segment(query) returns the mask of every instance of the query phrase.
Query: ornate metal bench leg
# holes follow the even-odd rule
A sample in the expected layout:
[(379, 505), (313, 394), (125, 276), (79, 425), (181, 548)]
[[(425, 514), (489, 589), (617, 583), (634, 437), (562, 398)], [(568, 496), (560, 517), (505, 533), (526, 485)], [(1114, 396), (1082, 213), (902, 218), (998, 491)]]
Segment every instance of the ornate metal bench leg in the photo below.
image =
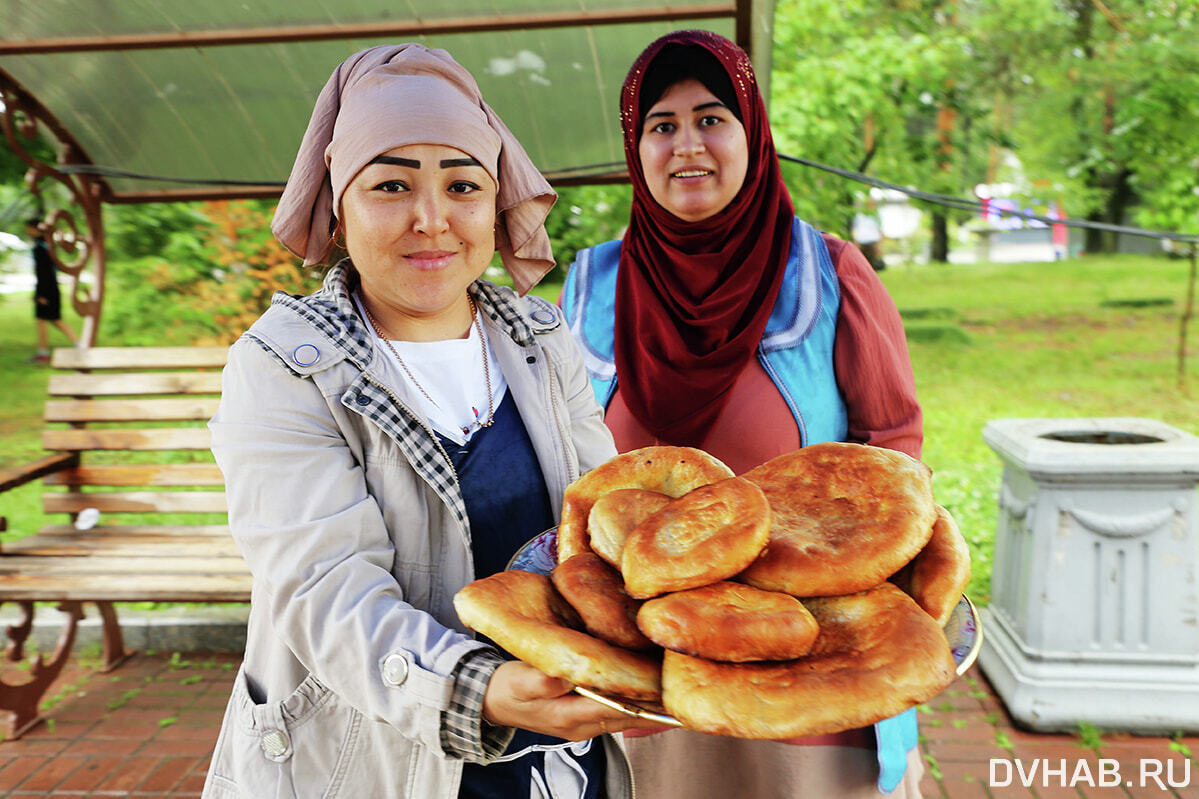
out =
[(102, 657), (103, 661), (100, 671), (106, 673), (113, 670), (119, 666), (135, 653), (124, 649), (123, 637), (116, 611), (111, 602), (95, 602), (102, 621), (103, 641)]
[(20, 601), (16, 603), (19, 607), (21, 612), (21, 620), (16, 624), (7, 626), (6, 631), (8, 642), (6, 646), (6, 658), (12, 662), (21, 662), (24, 658), (24, 644), (31, 632), (33, 619), (33, 602)]
[(11, 685), (0, 679), (0, 711), (7, 711), (6, 716), (0, 723), (0, 731), (6, 740), (18, 738), (40, 721), (39, 704), (50, 686), (57, 678), (71, 654), (79, 620), (82, 616), (80, 602), (65, 602), (57, 607), (68, 615), (51, 660), (47, 664), (40, 653), (32, 659), (30, 672), (33, 679), (18, 685)]

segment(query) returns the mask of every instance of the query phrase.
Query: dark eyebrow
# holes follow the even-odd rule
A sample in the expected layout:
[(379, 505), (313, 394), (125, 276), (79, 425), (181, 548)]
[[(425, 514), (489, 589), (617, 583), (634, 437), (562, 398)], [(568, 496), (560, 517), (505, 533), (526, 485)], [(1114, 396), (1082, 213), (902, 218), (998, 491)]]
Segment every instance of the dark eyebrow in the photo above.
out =
[(446, 159), (440, 161), (440, 168), (447, 168), (463, 166), (483, 166), (475, 158), (471, 157), (462, 158)]
[(403, 158), (385, 155), (379, 155), (372, 159), (369, 163), (374, 164), (376, 163), (408, 167), (418, 169), (422, 166), (419, 160)]
[[(713, 101), (695, 106), (692, 110), (693, 112), (707, 109), (713, 107), (723, 108), (729, 110), (727, 106), (723, 103), (718, 101)], [(673, 111), (659, 111), (647, 114), (643, 121), (647, 121), (656, 117), (668, 117), (676, 115)]]

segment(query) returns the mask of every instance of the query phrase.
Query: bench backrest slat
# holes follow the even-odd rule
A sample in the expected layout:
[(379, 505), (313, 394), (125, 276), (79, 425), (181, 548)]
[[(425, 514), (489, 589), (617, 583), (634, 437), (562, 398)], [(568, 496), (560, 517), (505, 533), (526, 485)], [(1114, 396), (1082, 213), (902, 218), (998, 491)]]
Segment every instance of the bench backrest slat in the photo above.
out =
[(61, 400), (51, 400), (46, 403), (44, 417), (47, 422), (154, 421), (206, 421), (215, 415), (220, 399), (213, 397), (184, 398), (151, 399)]
[(76, 513), (87, 508), (94, 508), (104, 513), (223, 513), (227, 511), (225, 492), (208, 491), (186, 492), (100, 492), (59, 492), (43, 494), (43, 503), (47, 513), (61, 512)]
[(107, 373), (77, 374), (56, 374), (49, 376), (48, 391), (51, 396), (79, 397), (96, 396), (201, 394), (218, 394), (221, 389), (221, 376), (219, 372), (147, 372), (143, 373), (111, 374)]
[(84, 370), (113, 369), (213, 368), (218, 370), (226, 364), (228, 348), (223, 346), (202, 347), (198, 346), (177, 347), (95, 347), (83, 349), (73, 348), (58, 349), (54, 351), (51, 364), (53, 368)]
[(43, 479), (45, 485), (142, 486), (182, 487), (187, 486), (224, 486), (223, 475), (214, 463), (179, 463), (175, 464), (147, 464), (115, 465), (107, 464), (83, 466), (68, 469), (49, 475)]
[(106, 347), (57, 349), (50, 360), (55, 372), (50, 375), (42, 443), (45, 450), (78, 453), (79, 462), (44, 479), (43, 507), (47, 513), (75, 514), (90, 507), (102, 512), (100, 527), (128, 525), (140, 518), (178, 530), (217, 523), (227, 510), (223, 478), (210, 453), (210, 435), (206, 423), (217, 411), (228, 347)]
[(207, 428), (194, 428), (106, 429), (72, 429), (43, 431), (43, 445), (46, 449), (74, 451), (92, 450), (141, 451), (181, 450), (210, 450), (210, 435)]

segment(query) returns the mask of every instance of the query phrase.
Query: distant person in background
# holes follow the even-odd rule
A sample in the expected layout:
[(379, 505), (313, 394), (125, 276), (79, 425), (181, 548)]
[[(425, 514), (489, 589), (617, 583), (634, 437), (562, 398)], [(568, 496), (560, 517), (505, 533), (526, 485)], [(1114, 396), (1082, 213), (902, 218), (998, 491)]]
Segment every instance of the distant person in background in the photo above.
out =
[[(1060, 223), (1053, 223), (1051, 227), (1051, 239), (1054, 255), (1054, 260), (1062, 260), (1069, 256), (1069, 231), (1067, 225)], [(1050, 200), (1048, 214), (1051, 219), (1061, 219), (1065, 216), (1057, 202)]]
[(881, 271), (887, 267), (881, 251), (882, 236), (881, 225), (874, 211), (864, 213), (860, 212), (854, 215), (852, 227), (853, 238), (862, 253), (875, 271)]
[(35, 363), (49, 363), (48, 325), (52, 324), (64, 334), (73, 345), (78, 343), (78, 337), (61, 318), (61, 297), (57, 279), (57, 270), (40, 227), (40, 220), (35, 218), (26, 221), (26, 233), (32, 243), (32, 252), (36, 283), (34, 295), (36, 325), (37, 329), (37, 346), (35, 354), (31, 361)]

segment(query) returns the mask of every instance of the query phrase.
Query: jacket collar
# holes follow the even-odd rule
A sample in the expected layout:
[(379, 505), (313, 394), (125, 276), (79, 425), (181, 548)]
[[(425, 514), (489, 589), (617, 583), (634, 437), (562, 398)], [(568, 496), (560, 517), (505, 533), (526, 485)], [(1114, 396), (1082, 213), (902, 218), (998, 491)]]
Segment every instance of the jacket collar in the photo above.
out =
[[(277, 292), (272, 299), (272, 304), (285, 307), (300, 315), (342, 349), (348, 359), (365, 368), (373, 356), (373, 337), (368, 326), (358, 315), (352, 295), (361, 280), (351, 261), (347, 257), (331, 268), (325, 276), (321, 289), (303, 298)], [(522, 348), (534, 344), (534, 331), (519, 310), (517, 294), (481, 279), (476, 281), (468, 288), (482, 312), (495, 326)]]

